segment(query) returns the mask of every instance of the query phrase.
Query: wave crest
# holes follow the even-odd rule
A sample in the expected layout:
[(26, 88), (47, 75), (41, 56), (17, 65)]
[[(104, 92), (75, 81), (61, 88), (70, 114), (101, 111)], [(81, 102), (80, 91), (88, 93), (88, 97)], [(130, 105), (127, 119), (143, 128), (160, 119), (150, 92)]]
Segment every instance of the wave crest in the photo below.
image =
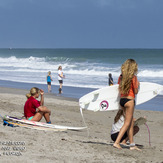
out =
[[(108, 73), (112, 73), (115, 84), (117, 82), (121, 69), (121, 64), (116, 64), (102, 63), (97, 60), (90, 60), (86, 58), (84, 59), (80, 58), (62, 57), (47, 57), (49, 56), (41, 57), (36, 57), (32, 56), (24, 58), (20, 58), (15, 56), (12, 56), (7, 58), (0, 57), (0, 79), (3, 80), (17, 81), (22, 82), (29, 81), (35, 83), (39, 81), (41, 83), (46, 83), (46, 76), (49, 69), (52, 73), (52, 75), (57, 81), (57, 76), (58, 66), (62, 64), (64, 74), (66, 75), (66, 79), (65, 85), (70, 86), (92, 87), (93, 88), (98, 87), (102, 87), (107, 85), (108, 77)], [(155, 83), (162, 84), (163, 82), (163, 65), (139, 65), (139, 70), (138, 77), (140, 81), (157, 82)]]

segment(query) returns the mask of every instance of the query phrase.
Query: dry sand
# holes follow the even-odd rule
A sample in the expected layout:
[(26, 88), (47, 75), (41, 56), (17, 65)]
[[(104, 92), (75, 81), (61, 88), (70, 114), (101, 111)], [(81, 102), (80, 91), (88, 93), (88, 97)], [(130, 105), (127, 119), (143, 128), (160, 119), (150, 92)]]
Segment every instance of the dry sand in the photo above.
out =
[[(83, 162), (86, 163), (129, 163), (133, 162), (142, 163), (150, 162), (159, 163), (163, 162), (163, 112), (135, 110), (134, 118), (138, 118), (141, 116), (146, 116), (148, 121), (147, 123), (150, 129), (151, 139), (151, 147), (149, 144), (149, 137), (147, 129), (145, 125), (140, 126), (140, 131), (134, 138), (136, 144), (138, 144), (142, 151), (131, 151), (127, 148), (119, 150), (112, 147), (113, 143), (110, 138), (110, 131), (116, 111), (104, 112), (97, 112), (83, 111), (86, 123), (89, 128), (89, 137), (87, 131), (88, 130), (78, 131), (46, 131), (42, 131), (20, 127), (13, 127), (3, 126), (2, 120), (0, 120), (0, 162), (28, 162), (32, 163), (38, 162), (73, 163)], [(45, 104), (52, 112), (51, 119), (52, 123), (70, 126), (84, 126), (79, 110), (78, 101), (69, 98), (59, 97), (53, 95), (45, 94)], [(23, 114), (23, 109), (26, 99), (25, 94), (29, 91), (10, 88), (0, 88), (0, 113), (2, 116), (7, 115), (21, 117)], [(42, 119), (43, 123), (44, 119)]]

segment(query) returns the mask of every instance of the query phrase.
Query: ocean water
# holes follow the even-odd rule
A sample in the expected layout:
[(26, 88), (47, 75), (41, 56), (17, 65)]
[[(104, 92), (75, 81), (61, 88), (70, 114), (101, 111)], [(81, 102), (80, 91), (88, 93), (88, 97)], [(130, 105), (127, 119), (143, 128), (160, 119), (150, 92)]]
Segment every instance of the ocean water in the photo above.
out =
[[(59, 86), (57, 78), (58, 66), (62, 65), (64, 74), (66, 77), (64, 80), (63, 94), (61, 95), (65, 97), (70, 97), (78, 99), (84, 95), (98, 88), (104, 87), (108, 85), (108, 73), (112, 73), (113, 79), (116, 84), (120, 74), (121, 68), (122, 63), (128, 58), (132, 58), (136, 60), (138, 64), (138, 70), (139, 68), (138, 77), (139, 81), (144, 82), (152, 82), (157, 83), (163, 85), (163, 49), (0, 49), (0, 86), (15, 88), (25, 89), (29, 89), (34, 86), (43, 89), (47, 93), (47, 89), (46, 76), (48, 71), (51, 71), (53, 80), (52, 85), (52, 94), (58, 94), (58, 88)], [(163, 111), (163, 91), (162, 94), (151, 100), (143, 104), (136, 106), (136, 109), (147, 110), (159, 111)]]
[(31, 83), (46, 84), (46, 76), (48, 71), (52, 71), (52, 77), (54, 81), (51, 83), (54, 85), (58, 85), (57, 74), (58, 65), (62, 65), (64, 74), (66, 77), (64, 81), (64, 86), (82, 87), (89, 88), (100, 88), (108, 85), (108, 73), (112, 73), (113, 79), (116, 84), (120, 73), (121, 66), (124, 61), (129, 58), (132, 58), (136, 60), (138, 64), (138, 70), (139, 68), (138, 77), (139, 81), (146, 82), (152, 82), (160, 84), (163, 84), (163, 49), (0, 49), (0, 80), (19, 82)]

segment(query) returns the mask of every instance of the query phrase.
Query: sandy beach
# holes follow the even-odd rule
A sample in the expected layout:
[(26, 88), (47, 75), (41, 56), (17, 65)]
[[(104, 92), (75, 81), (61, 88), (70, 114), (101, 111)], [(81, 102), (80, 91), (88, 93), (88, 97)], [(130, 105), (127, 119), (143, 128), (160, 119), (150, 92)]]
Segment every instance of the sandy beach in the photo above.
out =
[[(149, 138), (148, 131), (145, 125), (140, 126), (140, 131), (135, 137), (135, 143), (138, 144), (142, 151), (131, 151), (127, 148), (119, 150), (112, 147), (113, 143), (110, 138), (110, 131), (116, 111), (104, 112), (92, 112), (83, 110), (83, 112), (88, 129), (89, 130), (77, 131), (72, 131), (68, 130), (64, 131), (43, 131), (25, 128), (23, 127), (15, 127), (3, 126), (2, 118), (0, 121), (0, 162), (27, 162), (33, 163), (37, 162), (74, 163), (82, 162), (87, 163), (93, 162), (96, 163), (128, 163), (133, 162), (147, 163), (151, 162), (155, 163), (159, 163), (163, 162), (163, 139), (162, 141), (163, 133), (163, 112), (155, 111), (151, 111), (135, 110), (134, 117), (138, 118), (142, 116), (146, 116), (148, 121), (147, 121), (150, 131), (151, 147), (149, 144)], [(78, 102), (78, 100), (70, 98), (56, 96), (45, 93), (45, 105), (52, 111), (51, 118), (52, 123), (60, 125), (73, 126), (79, 127), (84, 126), (80, 112)], [(0, 90), (0, 113), (2, 116), (7, 115), (19, 117), (22, 117), (23, 113), (24, 104), (26, 100), (25, 94), (29, 91), (24, 89), (7, 88), (1, 87)], [(44, 119), (41, 120), (45, 123)]]

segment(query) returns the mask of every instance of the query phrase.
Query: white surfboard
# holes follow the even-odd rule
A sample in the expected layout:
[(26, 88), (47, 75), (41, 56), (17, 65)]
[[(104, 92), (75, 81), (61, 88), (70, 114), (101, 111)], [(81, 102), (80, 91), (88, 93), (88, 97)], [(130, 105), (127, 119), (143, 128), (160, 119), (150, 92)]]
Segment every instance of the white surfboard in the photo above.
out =
[(20, 123), (12, 121), (7, 121), (8, 123), (13, 125), (15, 127), (22, 127), (32, 129), (38, 130), (49, 131), (65, 131), (68, 129), (61, 129), (51, 128), (39, 126), (32, 125), (23, 123)]
[(30, 124), (31, 125), (44, 127), (51, 128), (60, 129), (75, 130), (82, 130), (88, 128), (86, 127), (77, 127), (65, 126), (59, 125), (49, 124), (42, 122), (31, 121), (29, 120), (23, 119), (19, 119), (15, 117), (5, 116), (5, 118), (3, 119), (10, 120), (15, 122), (19, 122), (25, 124)]
[[(85, 95), (79, 99), (79, 104), (80, 108), (93, 111), (103, 111), (118, 110), (120, 106), (119, 105), (119, 100), (120, 98), (118, 88), (118, 83), (117, 85), (109, 86), (96, 90)], [(135, 100), (136, 100), (136, 105), (142, 104), (143, 103), (153, 98), (158, 95), (162, 90), (163, 92), (163, 85), (161, 85), (154, 83), (144, 82), (140, 82), (139, 92), (138, 93)]]

